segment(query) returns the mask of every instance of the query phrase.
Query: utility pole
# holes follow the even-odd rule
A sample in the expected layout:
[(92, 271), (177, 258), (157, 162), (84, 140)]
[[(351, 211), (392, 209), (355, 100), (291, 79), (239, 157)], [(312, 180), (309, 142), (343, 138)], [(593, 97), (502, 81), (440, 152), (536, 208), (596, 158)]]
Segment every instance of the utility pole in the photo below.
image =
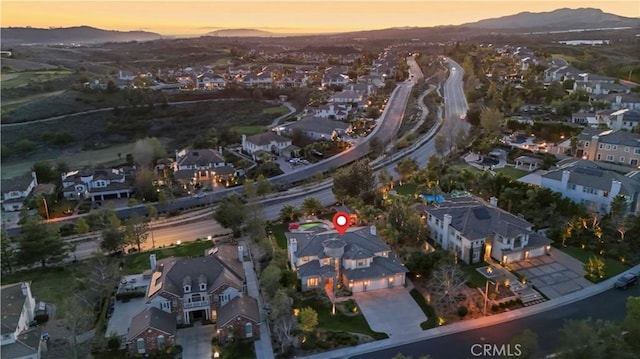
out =
[(488, 298), (488, 294), (489, 282), (487, 279), (484, 295), (484, 309), (483, 311), (485, 317), (486, 315), (487, 306)]

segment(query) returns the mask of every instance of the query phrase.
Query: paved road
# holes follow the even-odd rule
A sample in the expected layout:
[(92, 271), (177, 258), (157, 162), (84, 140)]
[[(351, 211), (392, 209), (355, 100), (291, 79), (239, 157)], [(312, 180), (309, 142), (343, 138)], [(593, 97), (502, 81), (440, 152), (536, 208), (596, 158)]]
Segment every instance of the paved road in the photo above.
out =
[(432, 359), (469, 358), (492, 358), (488, 356), (475, 356), (471, 353), (471, 349), (474, 344), (509, 344), (510, 340), (526, 329), (534, 331), (538, 336), (538, 340), (542, 353), (541, 357), (557, 351), (559, 343), (558, 333), (566, 320), (576, 320), (589, 318), (619, 321), (625, 317), (626, 313), (625, 305), (627, 296), (640, 296), (640, 286), (636, 286), (625, 291), (611, 289), (587, 299), (531, 316), (496, 325), (486, 327), (413, 343), (375, 352), (352, 357), (359, 359), (389, 359), (400, 352), (407, 356), (417, 358), (422, 355), (429, 355)]

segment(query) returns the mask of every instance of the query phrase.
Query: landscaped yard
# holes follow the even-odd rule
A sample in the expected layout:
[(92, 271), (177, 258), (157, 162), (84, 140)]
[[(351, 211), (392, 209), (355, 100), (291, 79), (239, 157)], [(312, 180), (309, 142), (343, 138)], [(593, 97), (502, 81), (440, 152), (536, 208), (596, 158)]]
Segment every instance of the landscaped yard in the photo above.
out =
[(364, 334), (369, 336), (376, 340), (387, 338), (386, 334), (372, 331), (363, 315), (360, 313), (356, 315), (348, 316), (337, 310), (335, 315), (332, 314), (332, 305), (328, 302), (316, 297), (303, 300), (295, 299), (293, 307), (297, 309), (301, 309), (305, 307), (312, 307), (318, 314), (318, 329), (329, 331), (340, 331)]
[(529, 172), (508, 166), (506, 167), (493, 170), (497, 173), (500, 173), (504, 175), (513, 179), (517, 179), (522, 177), (528, 174)]
[(567, 247), (559, 249), (561, 250), (577, 259), (583, 263), (587, 263), (591, 257), (595, 256), (604, 259), (605, 263), (605, 269), (604, 267), (605, 277), (603, 280), (617, 275), (629, 269), (629, 266), (617, 260), (601, 256), (592, 252), (575, 247)]
[(400, 195), (408, 196), (412, 196), (415, 194), (417, 186), (414, 184), (404, 184), (393, 188)]
[(473, 265), (465, 265), (461, 267), (463, 273), (464, 273), (467, 280), (466, 285), (472, 288), (476, 288), (478, 287), (483, 288), (485, 285), (487, 280), (485, 276), (484, 276), (475, 269), (477, 268), (489, 265), (484, 262), (479, 264)]
[(141, 253), (132, 254), (125, 257), (124, 274), (138, 274), (149, 268), (149, 254), (156, 254), (156, 258), (160, 259), (173, 256), (176, 257), (187, 257), (202, 256), (205, 254), (205, 250), (213, 247), (213, 242), (206, 240), (201, 241), (197, 241), (154, 250)]
[(42, 301), (55, 304), (58, 309), (57, 317), (61, 317), (65, 314), (60, 313), (63, 301), (68, 295), (68, 291), (74, 284), (75, 278), (83, 278), (87, 271), (86, 264), (82, 263), (78, 263), (64, 267), (46, 268), (39, 268), (17, 272), (12, 274), (3, 274), (1, 278), (2, 285), (26, 281), (30, 281), (33, 295), (37, 301)]
[(267, 232), (271, 231), (276, 240), (278, 247), (282, 249), (287, 249), (287, 240), (284, 234), (284, 233), (288, 231), (288, 223), (282, 223), (273, 225), (267, 227)]
[(265, 108), (263, 111), (263, 113), (268, 114), (274, 114), (281, 115), (285, 114), (289, 112), (289, 108), (285, 106), (276, 106), (278, 107), (273, 107)]
[(424, 330), (432, 328), (438, 326), (438, 318), (436, 314), (435, 310), (432, 306), (427, 303), (425, 297), (415, 288), (410, 291), (410, 294), (420, 307), (423, 311), (427, 318), (427, 320), (421, 323), (421, 328)]

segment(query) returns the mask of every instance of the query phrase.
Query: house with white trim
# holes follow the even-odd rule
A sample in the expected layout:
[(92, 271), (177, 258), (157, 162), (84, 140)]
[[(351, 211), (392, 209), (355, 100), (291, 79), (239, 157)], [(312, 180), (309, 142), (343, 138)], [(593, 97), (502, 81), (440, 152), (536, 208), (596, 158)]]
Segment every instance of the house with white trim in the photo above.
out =
[(94, 201), (117, 198), (129, 198), (133, 191), (133, 186), (128, 183), (127, 176), (123, 168), (113, 169), (96, 169), (77, 171), (72, 171), (61, 175), (62, 183), (62, 192), (64, 197), (73, 200), (83, 198), (88, 198)]
[(1, 183), (2, 197), (0, 202), (2, 203), (2, 209), (5, 211), (20, 211), (24, 206), (24, 201), (38, 184), (35, 172), (32, 172), (28, 175), (19, 176), (8, 179), (2, 179)]
[(41, 355), (41, 348), (46, 346), (42, 340), (42, 327), (34, 327), (30, 324), (34, 321), (36, 308), (36, 302), (32, 294), (29, 282), (19, 282), (21, 283), (8, 284), (0, 287), (1, 311), (2, 320), (0, 324), (2, 335), (0, 350), (0, 356), (4, 359), (40, 359)]

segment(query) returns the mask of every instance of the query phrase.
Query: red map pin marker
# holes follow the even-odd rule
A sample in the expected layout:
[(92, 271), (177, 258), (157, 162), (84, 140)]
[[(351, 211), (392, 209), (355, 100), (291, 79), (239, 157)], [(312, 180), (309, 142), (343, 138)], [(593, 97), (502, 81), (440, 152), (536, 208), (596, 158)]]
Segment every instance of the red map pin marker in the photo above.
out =
[(333, 219), (333, 223), (334, 227), (341, 236), (346, 232), (350, 225), (349, 216), (347, 213), (343, 212), (338, 212), (334, 215)]

